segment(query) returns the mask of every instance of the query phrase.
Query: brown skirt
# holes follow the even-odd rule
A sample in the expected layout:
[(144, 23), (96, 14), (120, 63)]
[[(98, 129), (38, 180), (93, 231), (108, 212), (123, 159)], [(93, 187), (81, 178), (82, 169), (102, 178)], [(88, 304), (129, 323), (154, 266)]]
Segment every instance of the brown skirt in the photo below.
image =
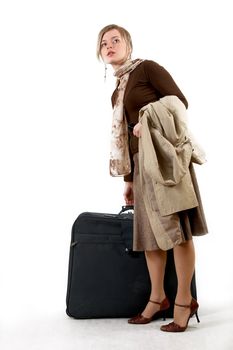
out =
[[(151, 228), (145, 206), (143, 200), (143, 196), (140, 181), (138, 162), (138, 153), (136, 153), (133, 158), (134, 162), (134, 176), (133, 180), (134, 186), (134, 222), (133, 245), (133, 250), (138, 251), (148, 251), (160, 249), (156, 241), (155, 236)], [(180, 221), (180, 225), (182, 236), (182, 242), (192, 239), (192, 235), (205, 235), (208, 231), (199, 191), (193, 165), (190, 165), (190, 172), (199, 205), (198, 207), (170, 215), (164, 217), (160, 216), (161, 221), (165, 227), (172, 227), (170, 220)], [(158, 210), (154, 215), (160, 215)]]

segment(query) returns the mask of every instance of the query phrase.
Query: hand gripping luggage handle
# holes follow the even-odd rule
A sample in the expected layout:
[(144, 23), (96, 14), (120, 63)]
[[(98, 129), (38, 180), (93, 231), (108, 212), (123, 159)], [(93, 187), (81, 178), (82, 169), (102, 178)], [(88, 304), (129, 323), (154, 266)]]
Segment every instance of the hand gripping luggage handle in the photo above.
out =
[(125, 212), (130, 210), (134, 210), (134, 206), (132, 205), (124, 205), (126, 206), (122, 206), (122, 208), (118, 215), (119, 215)]
[[(134, 257), (138, 257), (139, 253), (140, 252), (133, 251), (133, 250), (130, 246), (130, 248), (126, 246), (125, 249), (125, 253), (126, 253), (131, 256)], [(124, 205), (126, 206), (122, 206), (122, 208), (118, 215), (120, 216), (123, 213), (130, 210), (134, 210), (134, 206), (132, 205)]]

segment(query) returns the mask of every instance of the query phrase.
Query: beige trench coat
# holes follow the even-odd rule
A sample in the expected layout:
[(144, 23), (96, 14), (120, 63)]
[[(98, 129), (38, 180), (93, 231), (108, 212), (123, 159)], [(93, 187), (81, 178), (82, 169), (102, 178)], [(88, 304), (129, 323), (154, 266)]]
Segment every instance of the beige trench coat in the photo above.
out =
[[(139, 140), (139, 169), (142, 186), (144, 186), (144, 195), (143, 199), (146, 207), (151, 226), (156, 238), (158, 244), (160, 248), (166, 250), (172, 248), (176, 245), (181, 243), (181, 236), (173, 237), (172, 239), (156, 218), (155, 211), (153, 207), (153, 196), (155, 196), (161, 217), (185, 210), (197, 207), (199, 206), (189, 169), (191, 161), (202, 163), (202, 159), (198, 160), (198, 155), (195, 151), (195, 159), (192, 159), (194, 151), (187, 127), (186, 122), (186, 109), (182, 102), (175, 96), (166, 96), (155, 102), (149, 104), (141, 109), (139, 113), (139, 120), (142, 125), (141, 136)], [(149, 176), (152, 181), (154, 193), (148, 193), (146, 183)]]

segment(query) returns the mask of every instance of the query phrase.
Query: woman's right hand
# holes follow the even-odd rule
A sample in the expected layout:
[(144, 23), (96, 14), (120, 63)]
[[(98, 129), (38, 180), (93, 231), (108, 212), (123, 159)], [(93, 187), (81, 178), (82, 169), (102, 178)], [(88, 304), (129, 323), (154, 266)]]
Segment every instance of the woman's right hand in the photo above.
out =
[(125, 186), (123, 194), (126, 205), (133, 205), (134, 203), (133, 185), (133, 182), (125, 182)]
[(134, 126), (133, 131), (134, 136), (138, 137), (139, 139), (141, 136), (142, 124), (139, 122)]

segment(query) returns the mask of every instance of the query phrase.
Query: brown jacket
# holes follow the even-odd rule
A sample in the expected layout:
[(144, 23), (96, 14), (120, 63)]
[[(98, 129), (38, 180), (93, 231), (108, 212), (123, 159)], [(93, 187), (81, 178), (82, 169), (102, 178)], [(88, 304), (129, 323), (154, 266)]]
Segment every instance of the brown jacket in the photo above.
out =
[[(169, 95), (176, 95), (183, 102), (187, 109), (188, 103), (185, 97), (177, 85), (172, 77), (166, 69), (157, 63), (151, 60), (144, 60), (130, 75), (127, 85), (124, 97), (124, 109), (128, 124), (132, 126), (138, 122), (139, 112), (141, 108), (149, 103), (157, 101), (162, 97)], [(125, 181), (133, 181), (133, 155), (138, 152), (138, 138), (132, 134), (132, 129), (129, 129), (129, 147), (132, 164), (132, 173), (124, 177)], [(112, 96), (112, 106), (115, 104), (118, 92), (117, 87)]]

